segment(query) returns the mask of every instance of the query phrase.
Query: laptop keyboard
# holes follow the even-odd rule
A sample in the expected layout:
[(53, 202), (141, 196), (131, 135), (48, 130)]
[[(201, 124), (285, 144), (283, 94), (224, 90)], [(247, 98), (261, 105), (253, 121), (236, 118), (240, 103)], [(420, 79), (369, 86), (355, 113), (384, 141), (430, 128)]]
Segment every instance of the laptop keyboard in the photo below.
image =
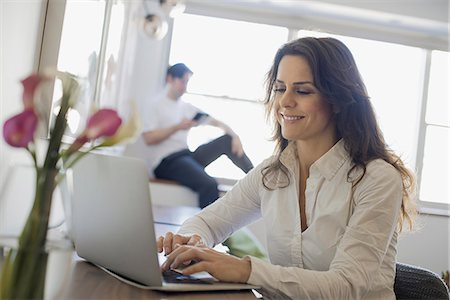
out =
[(193, 284), (212, 284), (212, 282), (207, 280), (200, 279), (189, 275), (184, 275), (180, 273), (173, 270), (167, 270), (162, 273), (164, 281), (167, 283), (178, 283)]

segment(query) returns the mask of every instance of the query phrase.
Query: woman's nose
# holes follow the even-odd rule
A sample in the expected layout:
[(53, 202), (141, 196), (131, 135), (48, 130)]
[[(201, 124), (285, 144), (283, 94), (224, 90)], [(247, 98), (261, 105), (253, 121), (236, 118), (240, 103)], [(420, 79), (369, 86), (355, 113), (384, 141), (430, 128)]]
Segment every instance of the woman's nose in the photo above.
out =
[(282, 107), (291, 107), (295, 106), (295, 101), (290, 93), (291, 92), (285, 91), (279, 98), (279, 105)]

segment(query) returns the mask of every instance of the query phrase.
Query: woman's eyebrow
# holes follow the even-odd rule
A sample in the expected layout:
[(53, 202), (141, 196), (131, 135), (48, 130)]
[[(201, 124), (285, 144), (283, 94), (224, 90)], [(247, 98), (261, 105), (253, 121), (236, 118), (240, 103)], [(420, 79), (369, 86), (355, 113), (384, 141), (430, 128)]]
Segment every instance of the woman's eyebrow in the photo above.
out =
[[(300, 81), (298, 82), (294, 82), (293, 85), (299, 85), (310, 84), (314, 85), (314, 83), (310, 81)], [(281, 84), (285, 84), (282, 80), (276, 79), (276, 83)]]
[(313, 82), (309, 81), (302, 81), (298, 82), (294, 82), (293, 85), (299, 85), (310, 84), (314, 85)]

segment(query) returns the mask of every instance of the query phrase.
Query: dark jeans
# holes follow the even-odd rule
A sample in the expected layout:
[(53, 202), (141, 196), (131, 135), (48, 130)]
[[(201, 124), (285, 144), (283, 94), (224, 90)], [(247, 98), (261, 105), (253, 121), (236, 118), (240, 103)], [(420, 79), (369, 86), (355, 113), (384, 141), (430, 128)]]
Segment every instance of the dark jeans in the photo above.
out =
[(216, 200), (219, 195), (217, 181), (206, 173), (204, 168), (224, 154), (237, 166), (246, 173), (252, 169), (253, 165), (249, 159), (245, 154), (240, 158), (231, 152), (231, 145), (232, 137), (229, 135), (224, 135), (206, 144), (200, 145), (193, 153), (187, 149), (172, 154), (163, 159), (159, 165), (155, 168), (154, 173), (156, 178), (172, 180), (176, 181), (181, 184), (188, 187), (199, 194), (199, 199), (200, 207), (203, 208)]

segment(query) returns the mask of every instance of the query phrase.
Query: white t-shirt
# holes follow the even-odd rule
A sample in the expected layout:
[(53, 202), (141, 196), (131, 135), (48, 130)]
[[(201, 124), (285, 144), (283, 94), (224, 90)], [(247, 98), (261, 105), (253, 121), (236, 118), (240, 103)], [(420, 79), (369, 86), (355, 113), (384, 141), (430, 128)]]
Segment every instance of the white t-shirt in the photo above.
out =
[[(201, 111), (200, 109), (180, 99), (175, 100), (168, 98), (166, 90), (157, 101), (155, 104), (150, 107), (150, 115), (144, 120), (143, 133), (157, 129), (166, 128), (179, 124), (183, 119), (192, 119), (196, 113)], [(189, 130), (179, 130), (160, 143), (155, 145), (148, 145), (146, 151), (151, 158), (146, 160), (149, 164), (149, 171), (151, 171), (160, 164), (163, 159), (171, 154), (188, 148), (187, 142), (187, 138)]]
[(308, 228), (302, 233), (299, 209), (299, 166), (294, 142), (282, 152), (281, 161), (289, 171), (290, 184), (286, 187), (269, 191), (263, 187), (261, 169), (270, 163), (271, 159), (266, 160), (254, 169), (224, 196), (184, 223), (179, 231), (180, 234), (199, 234), (207, 245), (212, 246), (221, 242), (234, 231), (260, 218), (264, 220), (270, 263), (251, 257), (251, 272), (248, 283), (260, 286), (283, 299), (395, 299), (393, 288), (395, 273), (397, 233), (396, 229), (402, 200), (402, 181), (399, 172), (383, 160), (378, 159), (368, 163), (365, 175), (353, 191), (346, 174), (352, 168), (352, 162), (341, 140), (311, 166), (305, 193), (306, 200), (305, 211)]

